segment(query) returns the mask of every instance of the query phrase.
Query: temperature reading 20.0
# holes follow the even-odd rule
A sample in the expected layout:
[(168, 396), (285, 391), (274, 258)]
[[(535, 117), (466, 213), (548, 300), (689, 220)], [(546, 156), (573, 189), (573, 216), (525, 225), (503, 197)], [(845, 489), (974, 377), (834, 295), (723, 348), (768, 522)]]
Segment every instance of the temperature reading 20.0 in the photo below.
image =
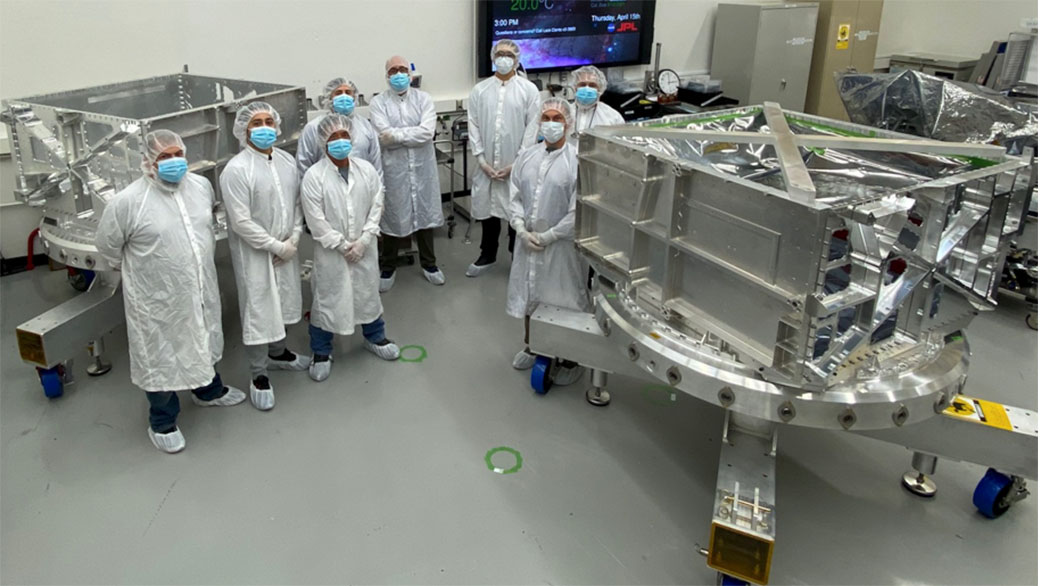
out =
[(547, 9), (551, 9), (553, 6), (553, 0), (510, 0), (510, 11), (536, 11), (541, 7)]

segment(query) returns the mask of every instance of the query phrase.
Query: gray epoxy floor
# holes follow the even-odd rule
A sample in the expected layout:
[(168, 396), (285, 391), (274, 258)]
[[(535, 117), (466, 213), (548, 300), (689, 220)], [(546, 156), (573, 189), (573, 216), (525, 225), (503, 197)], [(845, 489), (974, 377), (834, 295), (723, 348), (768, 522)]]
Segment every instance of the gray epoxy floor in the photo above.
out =
[[(538, 398), (509, 363), (521, 339), (521, 325), (504, 314), (507, 263), (476, 280), (462, 276), (478, 249), (457, 239), (436, 241), (448, 285), (437, 289), (422, 280), (418, 267), (402, 269), (395, 288), (384, 297), (390, 336), (402, 344), (422, 344), (429, 355), (420, 363), (385, 363), (362, 349), (357, 338), (337, 340), (332, 378), (319, 385), (302, 373), (273, 372), (278, 406), (265, 414), (246, 403), (230, 409), (198, 409), (182, 398), (187, 451), (173, 456), (158, 453), (146, 439), (146, 398), (129, 384), (124, 327), (108, 338), (113, 371), (102, 379), (84, 376), (85, 358), (76, 361), (77, 381), (59, 401), (44, 398), (33, 369), (19, 362), (13, 332), (19, 323), (73, 295), (62, 274), (41, 269), (1, 279), (0, 359), (2, 363), (0, 570), (2, 583), (114, 584), (118, 583), (707, 584), (716, 579), (695, 548), (707, 541), (723, 411), (683, 395), (666, 407), (640, 393), (647, 381), (612, 378), (613, 404), (601, 410), (585, 404), (581, 383)], [(984, 471), (981, 466), (943, 461), (935, 477), (941, 492), (929, 502), (903, 492), (898, 479), (910, 462), (909, 451), (858, 436), (786, 427), (777, 463), (778, 535), (771, 582), (778, 584), (1037, 583), (1038, 509), (1035, 495), (998, 520), (988, 521), (974, 511), (970, 494)], [(976, 320), (968, 332), (975, 353), (967, 392), (1037, 410), (1037, 335), (1022, 323), (1026, 308), (1013, 300)], [(230, 268), (224, 245), (219, 259), (227, 344), (219, 370), (229, 384), (248, 385)], [(507, 476), (487, 470), (485, 452), (500, 445), (514, 448), (524, 456), (521, 471)], [(291, 327), (290, 347), (305, 352), (306, 327)], [(506, 469), (514, 460), (502, 453), (492, 463)]]

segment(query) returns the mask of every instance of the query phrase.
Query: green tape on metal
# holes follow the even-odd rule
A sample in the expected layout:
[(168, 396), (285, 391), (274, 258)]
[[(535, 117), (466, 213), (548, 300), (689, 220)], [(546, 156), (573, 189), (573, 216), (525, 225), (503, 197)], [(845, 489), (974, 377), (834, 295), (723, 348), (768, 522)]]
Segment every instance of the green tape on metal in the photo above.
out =
[[(510, 474), (515, 473), (521, 469), (523, 461), (521, 454), (515, 449), (504, 446), (500, 446), (492, 449), (487, 452), (485, 456), (485, 461), (489, 470), (499, 474)], [(512, 468), (505, 469), (496, 467), (492, 462), (492, 458), (496, 453), (504, 452), (512, 454), (515, 458), (516, 462)]]
[[(408, 345), (400, 348), (400, 354), (398, 362), (417, 363), (422, 362), (428, 355), (426, 350), (423, 346), (417, 345)], [(411, 349), (418, 350), (419, 352), (418, 356), (411, 358), (405, 358), (405, 351)]]
[(739, 112), (721, 115), (695, 118), (682, 121), (646, 124), (646, 127), (653, 128), (669, 128), (686, 127), (692, 124), (701, 124), (711, 122), (716, 122), (757, 115), (762, 110), (759, 108), (752, 108), (748, 110), (743, 110)]

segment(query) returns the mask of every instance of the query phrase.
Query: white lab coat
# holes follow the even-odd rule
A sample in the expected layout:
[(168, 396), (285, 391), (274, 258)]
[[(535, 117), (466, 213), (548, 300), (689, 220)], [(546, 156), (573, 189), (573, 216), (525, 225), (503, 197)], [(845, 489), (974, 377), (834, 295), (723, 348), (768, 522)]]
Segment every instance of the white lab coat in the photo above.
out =
[(397, 237), (408, 236), (419, 230), (438, 227), (444, 224), (439, 177), (433, 140), (436, 128), (436, 115), (431, 97), (425, 92), (410, 87), (403, 96), (390, 88), (374, 98), (370, 105), (371, 122), (378, 135), (388, 130), (393, 136), (394, 143), (382, 146), (383, 176), (386, 193), (381, 229), (384, 234)]
[[(371, 323), (383, 313), (379, 292), (379, 272), (376, 239), (379, 233), (379, 222), (384, 209), (384, 190), (382, 182), (374, 167), (363, 159), (352, 159), (349, 168), (349, 181), (345, 182), (335, 165), (326, 157), (310, 168), (304, 177), (301, 193), (303, 211), (316, 244), (314, 248), (314, 268), (311, 280), (313, 299), (310, 322), (321, 329), (340, 335), (351, 335), (356, 325)], [(349, 244), (360, 239), (366, 244), (366, 250), (360, 262), (350, 264), (343, 254)]]
[[(512, 164), (521, 148), (524, 135), (529, 124), (539, 118), (539, 91), (533, 83), (517, 74), (504, 82), (494, 76), (479, 82), (471, 91), (467, 110), (469, 143), (471, 151), (475, 157), (483, 155), (489, 165), (498, 170)], [(472, 217), (478, 221), (491, 217), (506, 218), (509, 195), (508, 177), (503, 180), (491, 180), (478, 165), (472, 176), (471, 192), (472, 198)]]
[[(598, 101), (595, 105), (589, 108), (575, 107), (575, 118), (572, 130), (568, 135), (568, 143), (577, 147), (579, 135), (584, 131), (594, 127), (626, 124), (625, 120), (619, 112), (607, 104)], [(525, 135), (524, 143), (525, 147), (535, 144), (538, 140), (540, 120), (536, 118), (535, 122), (529, 125)]]
[[(382, 160), (378, 136), (369, 120), (353, 112), (349, 117), (352, 122), (351, 138), (352, 148), (350, 157), (363, 159), (372, 164), (382, 177)], [(296, 157), (296, 163), (301, 178), (314, 164), (327, 156), (325, 144), (320, 144), (319, 129), (320, 122), (330, 113), (326, 112), (307, 123), (301, 133), (298, 143)]]
[(522, 151), (515, 161), (510, 183), (509, 223), (516, 228), (521, 224), (526, 231), (539, 235), (545, 245), (545, 251), (534, 251), (518, 239), (511, 268), (507, 296), (507, 313), (517, 319), (531, 314), (539, 303), (587, 312), (589, 305), (585, 284), (586, 274), (574, 243), (577, 188), (577, 148), (566, 141), (562, 148), (550, 152), (540, 143)]
[(220, 175), (220, 183), (229, 225), (228, 239), (237, 287), (244, 345), (268, 344), (285, 338), (285, 325), (297, 323), (302, 319), (302, 303), (299, 254), (289, 260), (274, 267), (273, 261), (281, 250), (283, 241), (291, 238), (299, 242), (303, 218), (299, 200), (299, 178), (294, 157), (276, 147), (269, 156), (247, 146), (233, 157)]
[(204, 178), (189, 172), (174, 190), (147, 176), (137, 179), (107, 202), (96, 232), (96, 245), (101, 256), (115, 267), (121, 267), (131, 380), (136, 385), (149, 392), (195, 389), (209, 384), (215, 376), (214, 365), (222, 358), (223, 344), (220, 297), (214, 259), (215, 242), (213, 208), (215, 203), (213, 186)]

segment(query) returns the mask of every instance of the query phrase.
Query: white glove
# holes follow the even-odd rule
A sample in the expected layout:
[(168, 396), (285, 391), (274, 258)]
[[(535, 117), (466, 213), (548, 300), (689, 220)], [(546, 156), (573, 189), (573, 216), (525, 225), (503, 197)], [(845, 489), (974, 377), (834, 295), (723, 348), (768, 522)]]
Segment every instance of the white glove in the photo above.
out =
[(537, 241), (541, 246), (545, 247), (555, 241), (555, 238), (552, 237), (550, 231), (545, 231), (539, 232), (533, 234)]
[(368, 247), (359, 239), (349, 244), (345, 250), (344, 255), (348, 262), (353, 263), (359, 262), (363, 257)]
[(390, 146), (396, 143), (393, 133), (389, 130), (385, 130), (379, 134), (379, 141), (381, 146)]
[(512, 170), (512, 164), (504, 168), (496, 171), (492, 178), (496, 180), (504, 181), (508, 179)]
[(497, 179), (497, 172), (490, 164), (486, 163), (480, 163), (480, 168), (489, 178), (493, 179)]
[(276, 255), (284, 262), (289, 260), (295, 256), (297, 252), (297, 245), (294, 243), (292, 237), (281, 242), (282, 246), (282, 251)]
[(517, 236), (530, 250), (538, 252), (543, 251), (545, 247), (540, 244), (537, 237), (532, 233), (525, 231), (520, 231)]

